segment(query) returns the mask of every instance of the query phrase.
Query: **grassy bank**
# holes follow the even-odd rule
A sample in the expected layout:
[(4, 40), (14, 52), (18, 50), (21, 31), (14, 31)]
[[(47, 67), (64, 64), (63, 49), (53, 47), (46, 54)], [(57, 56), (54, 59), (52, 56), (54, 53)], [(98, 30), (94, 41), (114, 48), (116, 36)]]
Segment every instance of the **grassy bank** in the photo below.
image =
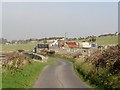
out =
[(63, 56), (59, 55), (56, 55), (56, 57), (63, 58), (65, 60), (69, 61), (73, 63), (74, 69), (79, 77), (88, 84), (90, 85), (97, 90), (106, 90), (110, 89), (110, 90), (118, 88), (120, 88), (120, 73), (110, 73), (109, 71), (109, 67), (97, 67), (89, 62), (85, 61), (82, 59), (75, 59), (62, 55)]
[(97, 68), (91, 64), (87, 62), (76, 61), (74, 64), (74, 67), (77, 72), (78, 72), (79, 76), (83, 78), (84, 81), (88, 83), (92, 86), (97, 89), (104, 90), (113, 89), (120, 88), (120, 80), (119, 82), (120, 78), (120, 73), (116, 74), (113, 74), (109, 73), (108, 68), (105, 68), (101, 67)]
[(46, 63), (36, 62), (32, 62), (32, 63), (25, 66), (22, 70), (18, 70), (13, 73), (12, 72), (8, 70), (2, 73), (2, 87), (5, 88), (32, 88), (32, 87), (37, 79), (43, 68), (47, 65), (52, 63), (52, 60), (48, 60), (48, 62)]

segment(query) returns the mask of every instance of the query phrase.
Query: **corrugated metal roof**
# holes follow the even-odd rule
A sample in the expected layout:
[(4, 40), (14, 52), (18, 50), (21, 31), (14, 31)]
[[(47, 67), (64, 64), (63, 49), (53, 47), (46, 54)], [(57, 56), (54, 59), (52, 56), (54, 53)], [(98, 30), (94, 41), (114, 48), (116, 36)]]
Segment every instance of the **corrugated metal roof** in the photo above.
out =
[(77, 42), (66, 42), (66, 44), (67, 44), (69, 48), (79, 48), (79, 46), (75, 43)]

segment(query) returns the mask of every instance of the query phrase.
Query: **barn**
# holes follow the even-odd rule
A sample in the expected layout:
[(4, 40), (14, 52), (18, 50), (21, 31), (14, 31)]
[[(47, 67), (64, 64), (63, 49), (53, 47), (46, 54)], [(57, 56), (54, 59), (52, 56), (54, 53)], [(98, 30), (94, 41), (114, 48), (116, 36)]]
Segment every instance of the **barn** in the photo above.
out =
[(65, 45), (69, 52), (70, 51), (77, 51), (79, 49), (79, 45), (75, 42), (68, 41), (67, 43), (66, 41), (66, 45)]

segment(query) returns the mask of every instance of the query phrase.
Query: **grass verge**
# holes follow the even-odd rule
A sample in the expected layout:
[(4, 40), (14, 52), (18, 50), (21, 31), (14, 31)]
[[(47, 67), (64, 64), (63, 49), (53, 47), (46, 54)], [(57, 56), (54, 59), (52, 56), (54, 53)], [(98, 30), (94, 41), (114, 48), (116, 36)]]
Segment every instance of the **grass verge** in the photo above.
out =
[(63, 56), (59, 55), (56, 55), (56, 57), (63, 58), (65, 60), (69, 61), (73, 63), (74, 69), (76, 73), (79, 77), (79, 78), (89, 85), (96, 90), (112, 90), (116, 89), (115, 90), (120, 88), (120, 73), (116, 74), (110, 74), (112, 73), (108, 72), (108, 68), (100, 67), (97, 68), (92, 64), (88, 62), (83, 61), (85, 60), (82, 60), (78, 59), (80, 60), (75, 59), (62, 55)]
[(37, 79), (43, 68), (47, 65), (52, 63), (52, 60), (48, 60), (48, 62), (47, 63), (35, 62), (32, 63), (27, 65), (21, 70), (14, 71), (16, 72), (14, 74), (10, 73), (12, 72), (8, 70), (3, 73), (2, 74), (2, 86), (3, 90), (5, 88), (32, 88), (32, 87)]

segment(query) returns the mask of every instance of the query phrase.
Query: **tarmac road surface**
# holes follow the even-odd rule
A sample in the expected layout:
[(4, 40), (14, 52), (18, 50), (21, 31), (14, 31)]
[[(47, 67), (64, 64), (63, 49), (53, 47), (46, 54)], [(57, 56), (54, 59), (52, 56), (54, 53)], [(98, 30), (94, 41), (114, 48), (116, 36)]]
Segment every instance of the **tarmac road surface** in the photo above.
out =
[(77, 75), (75, 75), (75, 73), (73, 69), (72, 63), (71, 63), (67, 61), (56, 58), (54, 58), (52, 59), (56, 61), (52, 64), (50, 65), (49, 65), (46, 67), (45, 67), (43, 71), (40, 75), (38, 79), (33, 87), (34, 88), (91, 88), (91, 87), (87, 85), (82, 81), (81, 81)]

